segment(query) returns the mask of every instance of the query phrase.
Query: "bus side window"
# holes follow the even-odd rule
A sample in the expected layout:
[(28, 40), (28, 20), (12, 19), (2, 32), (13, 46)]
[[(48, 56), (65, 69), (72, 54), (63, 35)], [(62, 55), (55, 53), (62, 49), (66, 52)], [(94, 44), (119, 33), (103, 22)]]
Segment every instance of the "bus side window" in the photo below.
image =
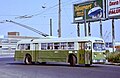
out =
[(81, 50), (84, 50), (85, 48), (85, 43), (81, 43)]
[(18, 44), (17, 49), (20, 50), (24, 50), (24, 44)]
[(54, 49), (53, 48), (53, 43), (48, 43), (47, 45), (47, 49), (50, 50)]
[(74, 42), (68, 42), (68, 49), (73, 50), (74, 48)]
[(30, 50), (30, 44), (18, 44), (17, 49), (20, 50)]
[(87, 50), (91, 50), (91, 46), (90, 43), (86, 43), (85, 46), (86, 51)]
[(54, 49), (59, 49), (60, 45), (59, 43), (54, 43)]
[(61, 42), (61, 49), (63, 50), (67, 50), (67, 42)]
[(79, 43), (79, 49), (81, 50), (85, 50), (87, 48), (86, 44), (82, 42), (83, 43)]
[(85, 43), (85, 49), (87, 50), (91, 50), (91, 43)]
[(18, 51), (20, 48), (20, 44), (18, 44), (17, 47)]
[(47, 44), (45, 43), (41, 43), (41, 50), (46, 50), (47, 45), (46, 47)]
[(30, 44), (26, 44), (24, 48), (26, 49), (24, 50), (30, 50)]
[(24, 44), (21, 44), (20, 46), (20, 50), (24, 50)]

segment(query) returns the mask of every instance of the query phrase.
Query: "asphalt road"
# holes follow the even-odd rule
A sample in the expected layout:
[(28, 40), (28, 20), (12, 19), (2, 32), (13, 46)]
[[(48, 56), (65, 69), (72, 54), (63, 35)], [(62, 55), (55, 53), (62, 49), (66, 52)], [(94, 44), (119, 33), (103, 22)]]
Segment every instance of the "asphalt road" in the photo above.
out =
[(81, 66), (71, 67), (67, 64), (49, 63), (45, 65), (35, 64), (37, 65), (24, 65), (24, 64), (20, 62), (16, 62), (12, 59), (14, 58), (0, 58), (0, 78), (120, 78), (120, 66), (108, 65), (95, 64), (90, 67), (85, 67)]

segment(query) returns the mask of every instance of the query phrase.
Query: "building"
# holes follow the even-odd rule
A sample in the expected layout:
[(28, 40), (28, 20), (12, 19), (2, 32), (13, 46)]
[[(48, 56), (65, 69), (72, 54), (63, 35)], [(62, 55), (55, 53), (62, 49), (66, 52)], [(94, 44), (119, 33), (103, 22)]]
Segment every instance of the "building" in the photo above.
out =
[(14, 54), (16, 47), (17, 42), (23, 39), (38, 39), (41, 37), (32, 37), (24, 36), (20, 36), (20, 33), (18, 32), (8, 32), (8, 35), (6, 36), (1, 35), (0, 38), (0, 57), (13, 57), (14, 55)]
[(107, 42), (105, 43), (106, 47), (106, 50), (110, 51), (108, 52), (113, 52), (114, 49), (114, 52), (120, 52), (120, 42), (116, 42), (118, 41), (114, 42), (114, 46), (112, 42)]
[(18, 32), (8, 32), (8, 35), (19, 36), (21, 34)]

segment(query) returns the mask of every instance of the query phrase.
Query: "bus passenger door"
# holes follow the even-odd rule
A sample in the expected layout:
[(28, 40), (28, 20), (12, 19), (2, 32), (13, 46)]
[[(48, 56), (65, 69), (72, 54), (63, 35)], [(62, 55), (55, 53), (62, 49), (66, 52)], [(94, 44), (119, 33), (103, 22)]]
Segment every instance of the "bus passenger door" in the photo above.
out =
[(78, 43), (79, 45), (78, 58), (78, 64), (82, 64), (87, 65), (88, 64), (89, 66), (92, 62), (92, 54), (91, 45), (92, 47), (91, 42), (80, 42)]
[(38, 58), (39, 53), (38, 55), (39, 51), (39, 44), (37, 43), (32, 44), (34, 45), (33, 50), (33, 54), (32, 52), (33, 56), (33, 59), (36, 63)]
[(88, 63), (88, 65), (92, 64), (92, 43), (90, 42), (86, 42), (85, 45), (85, 64), (87, 65)]

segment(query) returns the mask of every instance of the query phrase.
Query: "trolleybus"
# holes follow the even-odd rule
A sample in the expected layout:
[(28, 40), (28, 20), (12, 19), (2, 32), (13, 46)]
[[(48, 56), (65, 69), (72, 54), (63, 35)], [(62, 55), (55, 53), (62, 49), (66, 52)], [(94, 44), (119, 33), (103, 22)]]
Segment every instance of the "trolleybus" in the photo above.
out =
[(72, 66), (77, 65), (75, 64), (90, 65), (94, 62), (105, 62), (106, 60), (106, 56), (104, 52), (105, 52), (105, 44), (103, 39), (95, 37), (79, 37), (77, 38), (60, 38), (44, 39), (35, 39), (31, 40), (31, 39), (22, 40), (17, 43), (17, 45), (15, 53), (14, 58), (16, 61), (21, 61), (22, 59), (24, 63), (27, 64), (32, 64), (34, 62), (39, 62), (43, 63), (50, 62), (64, 62), (68, 63)]

